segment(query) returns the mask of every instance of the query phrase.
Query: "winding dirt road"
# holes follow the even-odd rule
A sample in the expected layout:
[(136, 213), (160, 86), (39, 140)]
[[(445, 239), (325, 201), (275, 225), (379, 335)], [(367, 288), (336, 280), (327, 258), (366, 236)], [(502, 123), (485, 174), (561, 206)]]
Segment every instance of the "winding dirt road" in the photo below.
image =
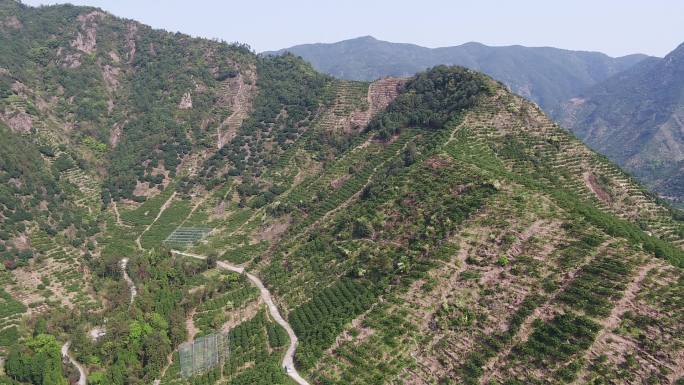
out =
[(79, 385), (86, 385), (86, 373), (84, 367), (73, 358), (69, 353), (70, 341), (63, 344), (61, 348), (61, 353), (62, 357), (67, 358), (71, 364), (75, 366), (79, 372), (79, 379), (77, 383)]
[[(299, 375), (294, 365), (294, 356), (298, 343), (298, 339), (289, 323), (282, 317), (277, 307), (273, 301), (270, 293), (259, 278), (250, 273), (246, 272), (244, 268), (227, 263), (223, 261), (217, 261), (217, 267), (242, 274), (245, 274), (250, 281), (259, 289), (262, 298), (266, 304), (273, 319), (281, 326), (285, 329), (290, 339), (290, 343), (283, 359), (282, 365), (288, 375), (296, 382), (301, 385), (310, 385), (304, 378)], [(173, 250), (172, 253), (183, 256), (204, 260), (207, 256)]]

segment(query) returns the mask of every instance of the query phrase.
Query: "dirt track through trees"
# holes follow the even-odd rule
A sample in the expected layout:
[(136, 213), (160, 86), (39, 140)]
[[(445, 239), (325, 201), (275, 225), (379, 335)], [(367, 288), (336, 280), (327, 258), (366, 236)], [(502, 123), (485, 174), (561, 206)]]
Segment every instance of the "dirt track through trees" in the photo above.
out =
[(135, 240), (137, 246), (140, 251), (144, 250), (141, 243), (141, 240), (145, 233), (156, 223), (163, 213), (171, 204), (177, 193), (174, 191), (170, 197), (164, 203), (161, 207), (157, 215), (152, 222), (148, 225), (146, 227)]
[(86, 385), (86, 373), (84, 367), (72, 357), (69, 353), (70, 341), (63, 344), (61, 350), (61, 354), (63, 358), (67, 358), (71, 364), (75, 366), (79, 373), (79, 379), (76, 385)]
[[(272, 318), (281, 326), (285, 329), (290, 339), (290, 343), (283, 359), (282, 365), (288, 375), (296, 382), (301, 385), (310, 385), (304, 378), (299, 375), (294, 365), (294, 356), (298, 343), (298, 339), (289, 323), (282, 317), (277, 307), (273, 301), (269, 290), (265, 287), (260, 279), (252, 274), (245, 271), (243, 267), (233, 265), (223, 261), (218, 261), (217, 267), (223, 269), (243, 274), (259, 289), (262, 299), (266, 303)], [(178, 251), (172, 249), (172, 253), (179, 255), (205, 260), (206, 256)]]

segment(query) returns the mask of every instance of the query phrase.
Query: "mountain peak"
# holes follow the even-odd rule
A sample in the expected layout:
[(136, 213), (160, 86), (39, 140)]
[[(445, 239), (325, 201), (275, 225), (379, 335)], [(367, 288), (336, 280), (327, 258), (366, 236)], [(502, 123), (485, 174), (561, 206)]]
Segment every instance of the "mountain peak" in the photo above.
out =
[(374, 37), (370, 35), (366, 35), (364, 36), (360, 36), (356, 38), (348, 39), (350, 41), (380, 41)]
[(409, 76), (439, 64), (459, 65), (484, 72), (507, 85), (513, 91), (531, 99), (550, 112), (560, 104), (595, 84), (639, 62), (639, 57), (623, 59), (609, 57), (601, 53), (573, 51), (546, 47), (528, 47), (520, 46), (490, 47), (478, 42), (468, 42), (457, 46), (430, 48), (408, 43), (397, 43), (380, 40), (370, 35), (366, 35), (334, 43), (297, 45), (281, 51), (291, 52), (307, 60), (318, 70), (339, 78), (350, 80), (372, 80), (390, 76)]
[(677, 63), (684, 65), (684, 43), (683, 43), (679, 45), (679, 46), (669, 53), (664, 57), (665, 61), (666, 64)]

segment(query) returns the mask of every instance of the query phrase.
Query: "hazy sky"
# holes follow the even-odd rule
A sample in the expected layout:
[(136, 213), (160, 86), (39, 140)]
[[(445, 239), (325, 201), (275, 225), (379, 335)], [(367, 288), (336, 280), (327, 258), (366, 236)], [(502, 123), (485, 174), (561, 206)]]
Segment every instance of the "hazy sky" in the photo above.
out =
[(659, 56), (663, 56), (684, 41), (684, 0), (672, 0), (441, 0), (356, 0), (334, 1), (312, 0), (240, 0), (77, 0), (65, 1), (43, 0), (23, 0), (25, 4), (33, 5), (69, 2), (74, 4), (97, 6), (120, 16), (137, 20), (157, 28), (183, 32), (191, 35), (247, 43), (257, 51), (272, 50), (310, 42), (331, 42), (369, 34), (381, 40), (413, 43), (430, 47), (457, 45), (469, 41), (476, 41), (491, 45), (552, 46), (562, 48), (601, 51), (613, 56), (639, 52)]

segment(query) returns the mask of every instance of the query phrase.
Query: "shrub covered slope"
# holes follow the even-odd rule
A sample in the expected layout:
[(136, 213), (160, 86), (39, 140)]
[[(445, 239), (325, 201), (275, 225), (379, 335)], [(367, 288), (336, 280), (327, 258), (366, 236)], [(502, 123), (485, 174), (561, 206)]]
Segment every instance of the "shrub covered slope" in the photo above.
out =
[[(684, 314), (681, 301), (684, 231), (681, 213), (662, 204), (627, 175), (552, 122), (535, 106), (484, 75), (461, 67), (437, 66), (408, 79), (389, 78), (370, 83), (337, 80), (318, 73), (296, 56), (257, 57), (248, 48), (163, 32), (89, 8), (66, 6), (29, 8), (11, 1), (0, 1), (0, 80), (4, 81), (0, 101), (1, 231), (0, 355), (7, 358), (1, 384), (62, 384), (79, 376), (74, 367), (59, 360), (59, 344), (71, 340), (71, 356), (83, 365), (92, 384), (292, 384), (279, 365), (289, 343), (287, 333), (273, 321), (257, 291), (244, 276), (221, 269), (225, 261), (241, 265), (263, 280), (299, 338), (295, 360), (298, 369), (312, 384), (675, 383), (681, 379)], [(218, 367), (189, 379), (181, 377), (178, 348), (182, 342), (220, 330), (229, 335), (230, 355)], [(206, 237), (185, 246), (186, 251), (208, 257), (202, 261), (171, 253), (163, 241), (178, 228), (198, 228)]]

